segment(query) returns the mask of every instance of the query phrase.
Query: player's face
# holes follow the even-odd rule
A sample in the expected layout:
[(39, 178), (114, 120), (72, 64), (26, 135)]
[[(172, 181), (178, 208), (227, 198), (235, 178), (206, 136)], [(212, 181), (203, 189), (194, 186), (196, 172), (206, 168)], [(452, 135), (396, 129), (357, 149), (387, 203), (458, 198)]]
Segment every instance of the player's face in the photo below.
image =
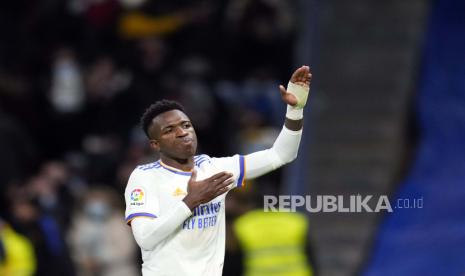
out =
[(190, 120), (184, 112), (177, 110), (172, 110), (163, 113), (154, 118), (152, 122), (152, 126), (150, 130), (150, 136), (153, 138), (149, 141), (152, 147), (166, 157), (176, 159), (187, 159), (195, 155), (197, 146), (197, 139), (195, 131)]

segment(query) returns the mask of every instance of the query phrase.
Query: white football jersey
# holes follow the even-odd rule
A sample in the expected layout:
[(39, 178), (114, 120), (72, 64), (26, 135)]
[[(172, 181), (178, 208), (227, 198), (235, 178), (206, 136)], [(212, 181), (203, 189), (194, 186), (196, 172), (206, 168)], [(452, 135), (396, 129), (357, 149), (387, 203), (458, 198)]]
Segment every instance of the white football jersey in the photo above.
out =
[[(143, 276), (218, 276), (222, 275), (225, 249), (225, 193), (205, 204), (200, 205), (192, 211), (192, 215), (187, 219), (171, 234), (156, 246), (154, 250), (147, 250), (141, 249), (143, 262), (142, 269)], [(187, 183), (191, 176), (191, 172), (182, 171), (166, 165), (160, 160), (153, 163), (139, 166), (132, 172), (125, 191), (126, 211), (125, 215), (128, 225), (135, 217), (147, 217), (155, 219), (162, 216), (187, 195)], [(197, 180), (202, 180), (222, 171), (232, 172), (235, 181), (230, 188), (242, 187), (245, 176), (245, 161), (243, 156), (239, 155), (222, 158), (211, 158), (205, 154), (194, 157), (195, 166), (197, 171)]]

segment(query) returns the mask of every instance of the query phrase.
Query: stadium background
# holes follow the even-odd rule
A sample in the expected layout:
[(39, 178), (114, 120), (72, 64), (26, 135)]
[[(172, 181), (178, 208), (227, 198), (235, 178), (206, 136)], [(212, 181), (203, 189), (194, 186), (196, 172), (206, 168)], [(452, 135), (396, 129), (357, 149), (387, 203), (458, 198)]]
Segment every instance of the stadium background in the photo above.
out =
[[(184, 103), (196, 127), (202, 152), (217, 156), (248, 152), (270, 146), (282, 125), (284, 109), (280, 101), (277, 85), (286, 82), (295, 67), (309, 63), (315, 76), (306, 113), (306, 128), (298, 160), (283, 170), (248, 185), (249, 191), (232, 193), (229, 212), (231, 222), (241, 213), (240, 202), (251, 200), (258, 194), (279, 190), (285, 194), (340, 195), (390, 195), (393, 201), (397, 198), (424, 198), (423, 209), (399, 209), (390, 214), (363, 213), (359, 214), (319, 213), (309, 215), (309, 238), (316, 275), (461, 275), (465, 273), (464, 176), (465, 116), (465, 5), (461, 0), (321, 1), (226, 0), (222, 1), (52, 0), (33, 1), (17, 0), (0, 2), (0, 118), (1, 264), (5, 264), (8, 250), (5, 246), (5, 230), (10, 227), (25, 238), (35, 254), (30, 264), (20, 264), (39, 275), (138, 275), (139, 256), (128, 227), (124, 225), (122, 194), (127, 177), (135, 165), (155, 159), (138, 127), (138, 120), (145, 107), (157, 99), (170, 98)], [(229, 238), (224, 275), (240, 275), (241, 254), (236, 243)]]

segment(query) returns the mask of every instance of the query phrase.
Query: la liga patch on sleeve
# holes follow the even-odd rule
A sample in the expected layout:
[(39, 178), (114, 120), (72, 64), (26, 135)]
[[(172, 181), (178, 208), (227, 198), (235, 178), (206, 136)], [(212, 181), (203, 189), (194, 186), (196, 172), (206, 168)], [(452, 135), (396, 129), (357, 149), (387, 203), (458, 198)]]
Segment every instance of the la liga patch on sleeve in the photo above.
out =
[(143, 188), (136, 188), (131, 192), (130, 197), (130, 206), (134, 207), (143, 206), (145, 203), (146, 196), (145, 192)]

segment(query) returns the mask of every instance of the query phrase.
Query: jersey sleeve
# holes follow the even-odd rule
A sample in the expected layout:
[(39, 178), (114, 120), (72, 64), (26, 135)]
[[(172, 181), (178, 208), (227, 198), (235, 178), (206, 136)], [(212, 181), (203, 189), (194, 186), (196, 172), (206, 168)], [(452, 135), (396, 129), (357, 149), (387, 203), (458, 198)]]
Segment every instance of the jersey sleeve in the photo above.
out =
[(244, 183), (245, 178), (246, 164), (245, 159), (243, 155), (233, 155), (235, 156), (228, 157), (216, 158), (212, 158), (212, 161), (217, 168), (223, 171), (231, 172), (235, 181), (231, 186), (231, 189), (238, 187), (245, 187), (245, 181)]
[(131, 221), (135, 218), (138, 217), (157, 218), (159, 212), (158, 197), (156, 187), (153, 182), (153, 176), (142, 169), (136, 168), (132, 173), (129, 179), (125, 192), (126, 211), (125, 212), (125, 220), (128, 225), (131, 225)]

